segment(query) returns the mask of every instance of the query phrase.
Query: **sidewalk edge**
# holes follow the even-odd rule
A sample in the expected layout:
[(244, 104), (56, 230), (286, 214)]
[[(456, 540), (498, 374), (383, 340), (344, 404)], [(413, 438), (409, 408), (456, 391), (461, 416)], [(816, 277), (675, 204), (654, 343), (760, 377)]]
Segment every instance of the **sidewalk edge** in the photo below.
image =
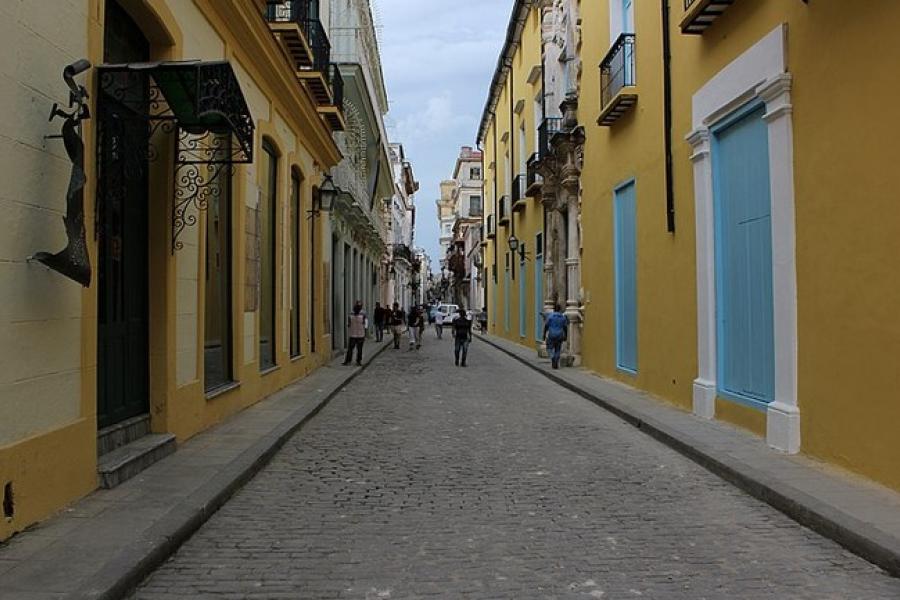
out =
[(732, 456), (715, 455), (710, 448), (653, 420), (629, 411), (625, 408), (544, 369), (482, 335), (479, 339), (565, 388), (613, 414), (695, 462), (709, 471), (754, 497), (770, 505), (800, 524), (839, 544), (848, 550), (883, 569), (893, 577), (900, 577), (900, 540), (884, 533), (848, 513), (826, 503), (781, 481), (773, 480), (758, 470)]
[(291, 437), (328, 405), (332, 399), (365, 370), (389, 345), (385, 344), (365, 360), (362, 367), (355, 369), (317, 404), (310, 409), (300, 409), (234, 459), (219, 473), (196, 492), (176, 505), (150, 529), (144, 538), (131, 544), (103, 566), (92, 578), (90, 589), (83, 589), (69, 596), (72, 600), (120, 600), (133, 591), (140, 583), (173, 554), (220, 508), (264, 467)]

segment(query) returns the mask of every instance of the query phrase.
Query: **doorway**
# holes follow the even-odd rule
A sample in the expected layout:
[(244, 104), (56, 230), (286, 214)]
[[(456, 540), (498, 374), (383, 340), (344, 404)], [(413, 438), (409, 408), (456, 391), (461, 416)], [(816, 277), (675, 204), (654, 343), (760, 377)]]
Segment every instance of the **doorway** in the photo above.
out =
[[(103, 428), (149, 412), (149, 316), (148, 155), (150, 133), (148, 125), (149, 91), (146, 83), (135, 82), (126, 88), (116, 88), (115, 95), (101, 89), (98, 95), (98, 191), (99, 195), (97, 223), (99, 243), (98, 283), (98, 427)], [(150, 57), (150, 45), (140, 28), (117, 3), (110, 1), (106, 3), (104, 63), (147, 62)]]

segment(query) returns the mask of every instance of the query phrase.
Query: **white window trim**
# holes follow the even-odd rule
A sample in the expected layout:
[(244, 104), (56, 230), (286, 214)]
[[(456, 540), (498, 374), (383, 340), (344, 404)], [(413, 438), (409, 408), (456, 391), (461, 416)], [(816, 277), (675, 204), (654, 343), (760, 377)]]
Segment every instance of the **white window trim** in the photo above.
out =
[(768, 140), (772, 214), (775, 381), (775, 398), (767, 407), (767, 444), (786, 453), (797, 453), (800, 448), (800, 416), (797, 399), (797, 300), (795, 250), (795, 223), (791, 83), (791, 75), (787, 72), (786, 53), (787, 27), (781, 24), (721, 71), (692, 97), (693, 130), (686, 138), (693, 148), (692, 156), (695, 192), (698, 329), (698, 375), (693, 384), (693, 413), (706, 418), (714, 418), (717, 387), (715, 256), (712, 168), (710, 150), (710, 129), (715, 123), (741, 106), (755, 99), (762, 99), (767, 110), (763, 117), (768, 127)]

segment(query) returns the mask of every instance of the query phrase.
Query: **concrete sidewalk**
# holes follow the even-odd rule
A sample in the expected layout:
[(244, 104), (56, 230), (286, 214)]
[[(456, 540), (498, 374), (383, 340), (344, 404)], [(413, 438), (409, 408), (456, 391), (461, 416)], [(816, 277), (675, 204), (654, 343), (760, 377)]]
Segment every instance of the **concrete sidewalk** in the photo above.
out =
[(781, 454), (767, 447), (764, 440), (721, 421), (709, 421), (679, 410), (641, 391), (577, 368), (551, 369), (549, 359), (539, 359), (533, 350), (494, 336), (478, 335), (481, 339), (570, 390), (606, 409), (755, 497), (769, 504), (803, 525), (836, 542), (895, 576), (900, 578), (900, 494), (806, 457)]
[(180, 445), (177, 452), (148, 468), (136, 477), (111, 490), (98, 490), (50, 519), (0, 545), (0, 600), (116, 599), (122, 597), (165, 560), (264, 465), (293, 433), (323, 408), (333, 396), (365, 368), (389, 343), (366, 343), (362, 368), (340, 366), (341, 357), (292, 385)]

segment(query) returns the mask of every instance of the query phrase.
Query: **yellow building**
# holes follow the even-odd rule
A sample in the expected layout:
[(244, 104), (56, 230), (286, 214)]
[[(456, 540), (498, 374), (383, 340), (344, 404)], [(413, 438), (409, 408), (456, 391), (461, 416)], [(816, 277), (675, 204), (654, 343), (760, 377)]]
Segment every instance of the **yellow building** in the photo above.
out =
[(879, 74), (896, 72), (900, 53), (892, 28), (900, 19), (900, 4), (886, 1), (867, 3), (687, 0), (661, 12), (659, 3), (628, 0), (583, 3), (579, 112), (586, 124), (582, 186), (583, 255), (591, 260), (584, 272), (584, 365), (604, 376), (613, 377), (706, 418), (723, 419), (758, 433), (776, 450), (810, 454), (900, 490), (900, 439), (893, 433), (900, 416), (895, 359), (900, 333), (894, 309), (900, 282), (891, 269), (900, 247), (900, 227), (890, 193), (893, 133), (900, 131), (900, 117), (888, 109), (898, 83)]
[[(310, 44), (309, 27), (324, 28), (315, 1), (268, 5), (265, 0), (77, 0), (50, 9), (40, 0), (0, 5), (0, 13), (21, 52), (8, 53), (1, 66), (8, 108), (0, 125), (5, 187), (0, 196), (7, 233), (0, 244), (0, 399), (0, 492), (3, 496), (2, 540), (97, 487), (99, 461), (103, 485), (114, 485), (132, 472), (104, 471), (104, 460), (122, 445), (151, 432), (154, 456), (164, 455), (180, 442), (312, 371), (332, 356), (326, 312), (331, 237), (327, 213), (320, 213), (324, 174), (341, 159), (331, 133), (343, 127), (339, 79), (329, 63), (327, 45)], [(43, 138), (60, 130), (45, 121), (53, 103), (71, 107), (61, 72), (70, 63), (75, 107), (63, 140)]]
[(542, 12), (538, 6), (529, 2), (515, 2), (506, 40), (498, 62), (477, 136), (484, 158), (484, 216), (487, 234), (484, 250), (484, 263), (490, 332), (523, 345), (537, 347), (542, 336), (544, 301), (543, 284), (544, 208), (539, 198), (540, 186), (536, 184), (535, 155), (539, 153), (539, 128), (546, 113), (542, 77), (541, 30)]

